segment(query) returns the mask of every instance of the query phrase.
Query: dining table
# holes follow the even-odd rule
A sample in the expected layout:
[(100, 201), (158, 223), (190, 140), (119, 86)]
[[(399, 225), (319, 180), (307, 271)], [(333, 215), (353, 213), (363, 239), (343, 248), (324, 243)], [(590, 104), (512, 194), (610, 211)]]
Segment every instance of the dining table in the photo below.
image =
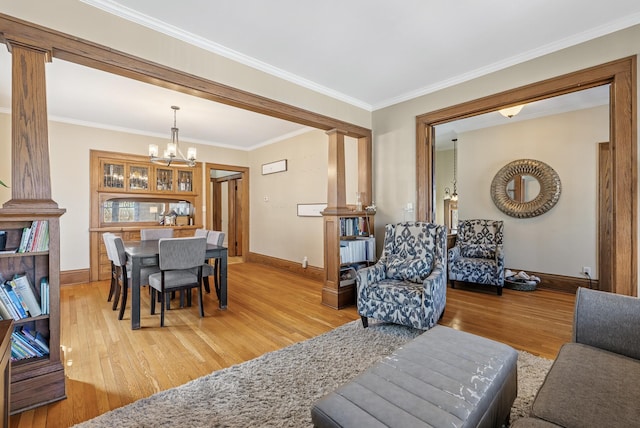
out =
[[(131, 262), (131, 327), (133, 330), (140, 329), (140, 294), (141, 296), (140, 272), (142, 267), (155, 266), (159, 266), (159, 240), (145, 240), (143, 241), (125, 241), (123, 242), (128, 260)], [(219, 286), (220, 290), (219, 299), (219, 309), (223, 310), (227, 310), (227, 280), (228, 250), (226, 247), (207, 243), (204, 263), (208, 259), (217, 259), (219, 262)]]

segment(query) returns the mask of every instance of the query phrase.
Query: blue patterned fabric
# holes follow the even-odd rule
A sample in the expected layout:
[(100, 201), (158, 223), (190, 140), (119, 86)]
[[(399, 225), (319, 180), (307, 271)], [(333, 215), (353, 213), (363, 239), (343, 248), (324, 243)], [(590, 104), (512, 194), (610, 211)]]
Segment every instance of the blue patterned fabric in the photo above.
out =
[(461, 281), (503, 287), (504, 283), (503, 222), (491, 220), (473, 219), (475, 220), (461, 220), (458, 224), (458, 232), (455, 246), (448, 250), (448, 276), (450, 281)]
[(446, 301), (446, 226), (420, 222), (403, 223), (386, 225), (382, 257), (375, 265), (359, 270), (356, 276), (358, 313), (362, 316), (388, 322), (410, 326), (425, 330), (430, 328), (436, 324), (444, 310)]

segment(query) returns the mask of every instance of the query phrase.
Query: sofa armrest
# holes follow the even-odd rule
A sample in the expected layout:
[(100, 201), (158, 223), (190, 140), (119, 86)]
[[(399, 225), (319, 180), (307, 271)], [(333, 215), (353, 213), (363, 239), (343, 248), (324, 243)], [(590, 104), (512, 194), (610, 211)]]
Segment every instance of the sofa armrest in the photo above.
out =
[(448, 263), (452, 263), (453, 262), (459, 257), (460, 257), (460, 246), (459, 248), (458, 244), (447, 250), (447, 257)]
[(636, 359), (640, 359), (640, 305), (640, 299), (633, 297), (582, 288), (578, 288), (574, 314), (573, 341), (599, 348)]
[(446, 294), (446, 282), (447, 278), (446, 265), (439, 261), (435, 263), (432, 271), (428, 277), (422, 282), (427, 294), (433, 296), (443, 292)]
[(429, 326), (435, 325), (441, 317), (445, 309), (446, 304), (447, 282), (447, 271), (446, 264), (441, 261), (436, 261), (430, 274), (422, 283), (424, 290), (422, 300), (423, 309), (427, 318), (426, 325)]

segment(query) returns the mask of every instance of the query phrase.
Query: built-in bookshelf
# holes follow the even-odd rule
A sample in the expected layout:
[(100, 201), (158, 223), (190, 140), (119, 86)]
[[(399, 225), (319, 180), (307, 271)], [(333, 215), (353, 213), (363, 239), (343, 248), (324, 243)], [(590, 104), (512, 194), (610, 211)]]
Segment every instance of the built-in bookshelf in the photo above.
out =
[(65, 210), (49, 210), (47, 214), (0, 209), (0, 230), (4, 231), (6, 236), (5, 248), (0, 253), (0, 318), (13, 321), (10, 350), (11, 380), (10, 412), (15, 413), (65, 398), (65, 379), (60, 347), (59, 280), (59, 217)]
[(355, 303), (355, 278), (357, 270), (376, 262), (376, 254), (375, 239), (373, 235), (373, 224), (374, 212), (346, 210), (340, 213), (332, 214), (324, 213), (325, 261), (325, 279), (322, 294), (322, 303), (331, 307), (338, 309), (351, 305)]

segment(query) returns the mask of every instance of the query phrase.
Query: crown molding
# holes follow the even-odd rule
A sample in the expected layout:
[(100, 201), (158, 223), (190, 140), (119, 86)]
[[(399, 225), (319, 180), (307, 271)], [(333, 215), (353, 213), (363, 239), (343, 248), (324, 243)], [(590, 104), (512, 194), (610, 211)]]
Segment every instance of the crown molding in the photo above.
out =
[(368, 111), (372, 111), (372, 106), (365, 102), (329, 88), (246, 55), (204, 38), (183, 30), (177, 27), (133, 10), (110, 0), (79, 0), (84, 3), (171, 37), (216, 54), (239, 63), (266, 73), (300, 86)]

